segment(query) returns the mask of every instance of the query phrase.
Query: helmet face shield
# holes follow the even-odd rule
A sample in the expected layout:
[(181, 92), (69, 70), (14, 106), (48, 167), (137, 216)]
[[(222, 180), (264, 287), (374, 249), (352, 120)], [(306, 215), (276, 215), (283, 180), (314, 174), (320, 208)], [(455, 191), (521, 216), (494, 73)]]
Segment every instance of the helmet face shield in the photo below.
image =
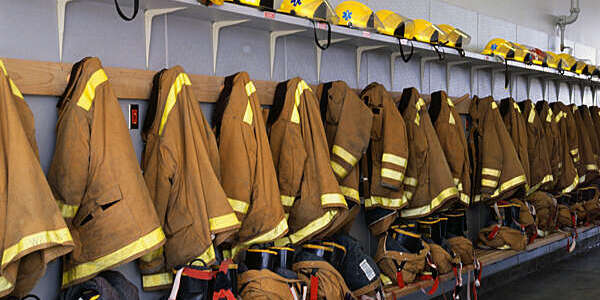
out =
[(239, 4), (256, 7), (265, 10), (269, 10), (271, 11), (275, 9), (274, 2), (274, 0), (223, 0), (227, 2), (232, 2), (238, 4)]
[(328, 0), (277, 0), (274, 6), (278, 7), (277, 11), (279, 12), (297, 16), (306, 18), (321, 22), (328, 22), (334, 24), (338, 24), (338, 19), (333, 9)]
[(459, 29), (447, 24), (441, 24), (437, 26), (445, 33), (445, 40), (441, 41), (441, 43), (449, 47), (458, 48), (463, 49), (470, 44), (471, 36)]
[(383, 28), (383, 25), (375, 13), (368, 7), (360, 2), (352, 1), (345, 1), (338, 5), (335, 10), (336, 14), (339, 19), (337, 24), (339, 25), (371, 31), (375, 31), (379, 28)]
[(407, 18), (388, 10), (379, 10), (376, 14), (383, 26), (377, 28), (378, 32), (386, 35), (395, 36), (400, 38), (413, 39), (414, 35), (414, 23), (411, 19)]
[(439, 44), (443, 41), (447, 40), (446, 34), (438, 26), (433, 24), (428, 21), (421, 19), (414, 20), (415, 30), (414, 39), (418, 41), (433, 44)]
[(575, 58), (570, 55), (566, 53), (560, 53), (562, 54), (558, 54), (558, 56), (562, 61), (562, 66), (561, 64), (562, 69), (567, 71), (571, 71), (575, 72), (575, 70), (577, 62)]

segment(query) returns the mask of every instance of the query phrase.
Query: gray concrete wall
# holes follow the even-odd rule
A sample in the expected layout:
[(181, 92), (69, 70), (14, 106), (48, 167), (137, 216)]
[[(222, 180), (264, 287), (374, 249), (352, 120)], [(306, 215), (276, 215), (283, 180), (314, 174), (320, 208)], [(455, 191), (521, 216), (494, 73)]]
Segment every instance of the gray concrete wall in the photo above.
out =
[[(133, 22), (125, 23), (120, 20), (111, 4), (80, 0), (67, 5), (63, 62), (75, 62), (86, 56), (98, 56), (105, 66), (145, 69), (143, 18), (139, 17)], [(0, 4), (0, 57), (4, 57), (51, 61), (58, 61), (58, 39), (55, 1), (41, 0), (18, 1), (2, 0)], [(431, 19), (434, 23), (449, 23), (462, 28), (473, 36), (473, 48), (483, 47), (491, 37), (501, 37), (542, 46), (549, 45), (550, 35), (538, 29), (532, 29), (474, 11), (434, 0), (415, 1), (403, 0), (366, 1), (375, 9), (388, 8), (410, 17)], [(155, 70), (180, 64), (190, 73), (212, 74), (210, 22), (175, 13), (154, 18), (150, 59), (150, 69)], [(362, 61), (361, 81), (356, 83), (355, 68), (355, 47), (341, 44), (333, 46), (323, 53), (321, 81), (344, 80), (354, 87), (362, 88), (372, 81), (379, 81), (389, 89), (400, 91), (405, 87), (420, 86), (418, 58), (406, 63), (396, 60), (394, 84), (390, 80), (389, 51), (376, 51), (365, 54)], [(228, 75), (244, 69), (254, 79), (269, 80), (268, 32), (240, 27), (232, 27), (222, 30), (216, 75)], [(285, 37), (278, 43), (273, 80), (283, 80), (299, 75), (311, 83), (316, 83), (315, 53), (312, 38)], [(35, 115), (38, 144), (43, 168), (48, 169), (54, 148), (57, 98), (25, 95), (26, 99)], [(54, 261), (33, 292), (43, 299), (55, 299), (58, 292), (59, 265)], [(426, 66), (423, 94), (446, 88), (445, 67), (434, 61)], [(469, 69), (456, 67), (452, 76), (450, 94), (456, 96), (469, 92)], [(486, 70), (477, 73), (475, 92), (482, 97), (492, 93), (491, 76)], [(368, 250), (373, 250), (363, 222), (360, 217), (352, 232)], [(135, 263), (118, 268), (139, 286), (140, 280)], [(495, 83), (494, 94), (498, 99), (509, 95), (504, 89), (502, 76), (498, 76)], [(517, 101), (526, 98), (524, 78), (514, 83)], [(143, 146), (139, 131), (135, 130), (130, 133), (139, 159)], [(145, 100), (120, 101), (124, 114), (129, 103), (140, 103), (142, 121), (147, 107)], [(531, 98), (537, 100), (542, 98), (542, 84), (534, 80)], [(568, 99), (567, 85), (560, 87), (560, 100)], [(206, 104), (203, 109), (209, 120), (214, 106)], [(557, 98), (555, 90), (551, 85), (548, 98), (553, 101)], [(143, 294), (142, 299), (158, 299), (159, 294)], [(584, 52), (595, 56), (595, 49), (586, 47)], [(591, 103), (591, 94), (587, 89), (585, 103)]]

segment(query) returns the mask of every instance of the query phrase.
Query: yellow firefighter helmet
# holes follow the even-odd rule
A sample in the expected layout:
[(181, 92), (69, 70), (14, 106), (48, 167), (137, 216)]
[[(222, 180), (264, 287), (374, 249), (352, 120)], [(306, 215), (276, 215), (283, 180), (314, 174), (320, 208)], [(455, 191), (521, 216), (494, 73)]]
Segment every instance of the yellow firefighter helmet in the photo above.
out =
[(378, 32), (386, 35), (395, 36), (400, 38), (413, 39), (414, 35), (414, 23), (411, 19), (404, 17), (389, 10), (379, 10), (376, 14), (383, 26), (377, 28)]
[[(231, 2), (244, 5), (256, 7), (263, 9), (272, 10), (274, 9), (273, 0), (224, 0), (225, 1), (227, 2)], [(223, 1), (223, 0), (216, 0), (214, 0), (222, 3)], [(215, 3), (215, 2), (211, 0), (211, 2)]]
[(438, 26), (433, 24), (428, 21), (421, 19), (414, 20), (415, 28), (414, 39), (418, 41), (433, 44), (438, 44), (442, 41), (446, 41), (447, 39), (446, 35)]
[(383, 25), (374, 12), (370, 8), (363, 4), (359, 2), (355, 1), (344, 1), (337, 6), (335, 10), (337, 17), (339, 18), (338, 25), (361, 29), (371, 30), (375, 30), (378, 28), (383, 27)]
[(558, 54), (558, 56), (562, 61), (563, 62), (561, 66), (563, 70), (576, 72), (575, 71), (577, 61), (574, 57), (566, 53), (562, 53)]
[(314, 20), (323, 22), (327, 22), (337, 24), (338, 20), (333, 8), (327, 0), (283, 0), (277, 11), (284, 13), (298, 16)]
[(470, 35), (459, 29), (447, 24), (441, 24), (437, 26), (445, 33), (445, 39), (440, 42), (449, 47), (463, 49), (470, 43), (471, 39)]
[(493, 55), (501, 57), (506, 60), (513, 60), (526, 63), (533, 63), (532, 55), (529, 49), (519, 44), (508, 41), (500, 38), (490, 40), (481, 54), (488, 55)]
[(543, 66), (552, 68), (557, 69), (562, 69), (562, 65), (563, 63), (561, 58), (555, 53), (550, 51), (546, 51), (547, 57), (545, 64)]

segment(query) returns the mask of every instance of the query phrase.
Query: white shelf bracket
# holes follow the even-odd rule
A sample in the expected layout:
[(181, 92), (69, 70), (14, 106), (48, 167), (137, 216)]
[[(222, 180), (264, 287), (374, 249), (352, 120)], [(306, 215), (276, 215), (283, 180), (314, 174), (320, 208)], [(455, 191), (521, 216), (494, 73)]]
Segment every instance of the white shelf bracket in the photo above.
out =
[(395, 62), (398, 57), (402, 56), (401, 52), (392, 52), (390, 56), (390, 73), (391, 87), (393, 91), (395, 72)]
[(472, 66), (470, 69), (470, 95), (472, 98), (475, 94), (474, 92), (475, 86), (475, 75), (477, 71), (487, 69), (492, 67), (489, 65), (475, 65), (477, 66)]
[(300, 29), (298, 30), (294, 30), (274, 31), (270, 32), (270, 77), (272, 80), (273, 76), (274, 62), (275, 56), (275, 52), (276, 42), (278, 38), (294, 34), (305, 31), (304, 29)]
[(455, 61), (446, 63), (446, 90), (448, 94), (450, 92), (451, 74), (451, 70), (453, 67), (465, 64), (467, 64), (470, 62), (461, 60), (462, 61)]
[(59, 61), (62, 62), (63, 51), (64, 31), (65, 20), (66, 10), (66, 5), (73, 0), (56, 0), (57, 18), (58, 43), (59, 51)]
[(567, 82), (567, 84), (569, 91), (569, 103), (572, 104), (574, 103), (574, 96), (575, 84), (574, 86), (571, 82)]
[[(506, 68), (501, 68), (503, 69), (498, 69), (492, 70), (491, 75), (491, 94), (494, 99), (495, 99), (494, 95), (495, 85), (496, 74), (499, 73), (504, 73), (508, 72), (504, 69)], [(509, 93), (511, 97), (512, 95), (512, 85), (510, 79), (509, 81)]]
[(227, 27), (232, 26), (243, 23), (249, 21), (247, 18), (242, 20), (236, 20), (220, 21), (212, 22), (211, 26), (212, 38), (212, 50), (213, 70), (213, 74), (216, 75), (217, 58), (219, 45), (219, 37), (221, 29)]
[[(316, 55), (317, 75), (317, 82), (321, 83), (320, 82), (320, 78), (321, 62), (322, 54), (323, 50), (316, 45), (315, 44)], [(329, 44), (330, 46), (336, 43), (342, 42), (351, 39), (349, 38), (340, 38), (336, 39), (331, 39)], [(319, 40), (319, 44), (320, 42), (322, 44), (327, 42), (327, 40)]]
[(423, 93), (424, 93), (425, 88), (424, 83), (424, 79), (425, 67), (426, 63), (430, 62), (431, 61), (439, 60), (439, 57), (437, 56), (422, 56), (420, 60), (420, 92)]
[[(533, 101), (533, 99), (531, 99), (531, 83), (533, 79), (536, 79), (541, 77), (544, 75), (528, 75), (527, 78), (527, 83), (526, 87), (527, 91), (527, 97), (528, 99)], [(545, 84), (544, 86), (545, 81), (542, 80), (542, 96), (544, 99), (545, 101), (545, 94), (546, 96), (545, 89)]]
[(360, 88), (360, 72), (361, 66), (362, 54), (365, 52), (374, 50), (379, 49), (384, 47), (388, 47), (385, 45), (379, 45), (375, 46), (363, 46), (357, 47), (356, 52), (356, 83), (358, 88)]
[(590, 86), (591, 91), (592, 95), (592, 105), (597, 105), (596, 100), (596, 87), (592, 85), (593, 86)]
[(559, 101), (560, 89), (560, 85), (561, 81), (557, 79), (555, 79), (554, 82), (556, 93), (556, 99), (555, 99), (557, 103)]
[(145, 49), (146, 69), (150, 68), (149, 67), (149, 63), (150, 47), (152, 27), (152, 21), (154, 17), (170, 13), (181, 10), (187, 7), (177, 7), (175, 8), (166, 8), (148, 9), (144, 11), (144, 17), (145, 39)]
[(581, 103), (583, 106), (584, 102), (585, 91), (586, 89), (586, 85), (582, 83), (581, 82), (579, 86), (580, 88)]

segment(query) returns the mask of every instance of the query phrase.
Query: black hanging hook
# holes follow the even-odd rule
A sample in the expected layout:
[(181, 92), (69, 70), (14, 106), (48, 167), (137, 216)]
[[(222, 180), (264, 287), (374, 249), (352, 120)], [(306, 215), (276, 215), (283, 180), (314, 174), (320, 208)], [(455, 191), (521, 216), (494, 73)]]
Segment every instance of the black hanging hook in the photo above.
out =
[(133, 0), (134, 7), (133, 9), (133, 13), (131, 17), (126, 16), (121, 9), (119, 4), (118, 1), (119, 0), (114, 0), (115, 5), (117, 12), (122, 19), (126, 21), (132, 21), (137, 16), (139, 9), (139, 0)]
[(326, 45), (321, 45), (317, 36), (317, 34), (316, 21), (311, 19), (313, 26), (314, 37), (315, 43), (321, 50), (325, 50), (328, 49), (331, 43), (331, 25), (329, 22), (325, 22), (327, 25), (327, 41)]

